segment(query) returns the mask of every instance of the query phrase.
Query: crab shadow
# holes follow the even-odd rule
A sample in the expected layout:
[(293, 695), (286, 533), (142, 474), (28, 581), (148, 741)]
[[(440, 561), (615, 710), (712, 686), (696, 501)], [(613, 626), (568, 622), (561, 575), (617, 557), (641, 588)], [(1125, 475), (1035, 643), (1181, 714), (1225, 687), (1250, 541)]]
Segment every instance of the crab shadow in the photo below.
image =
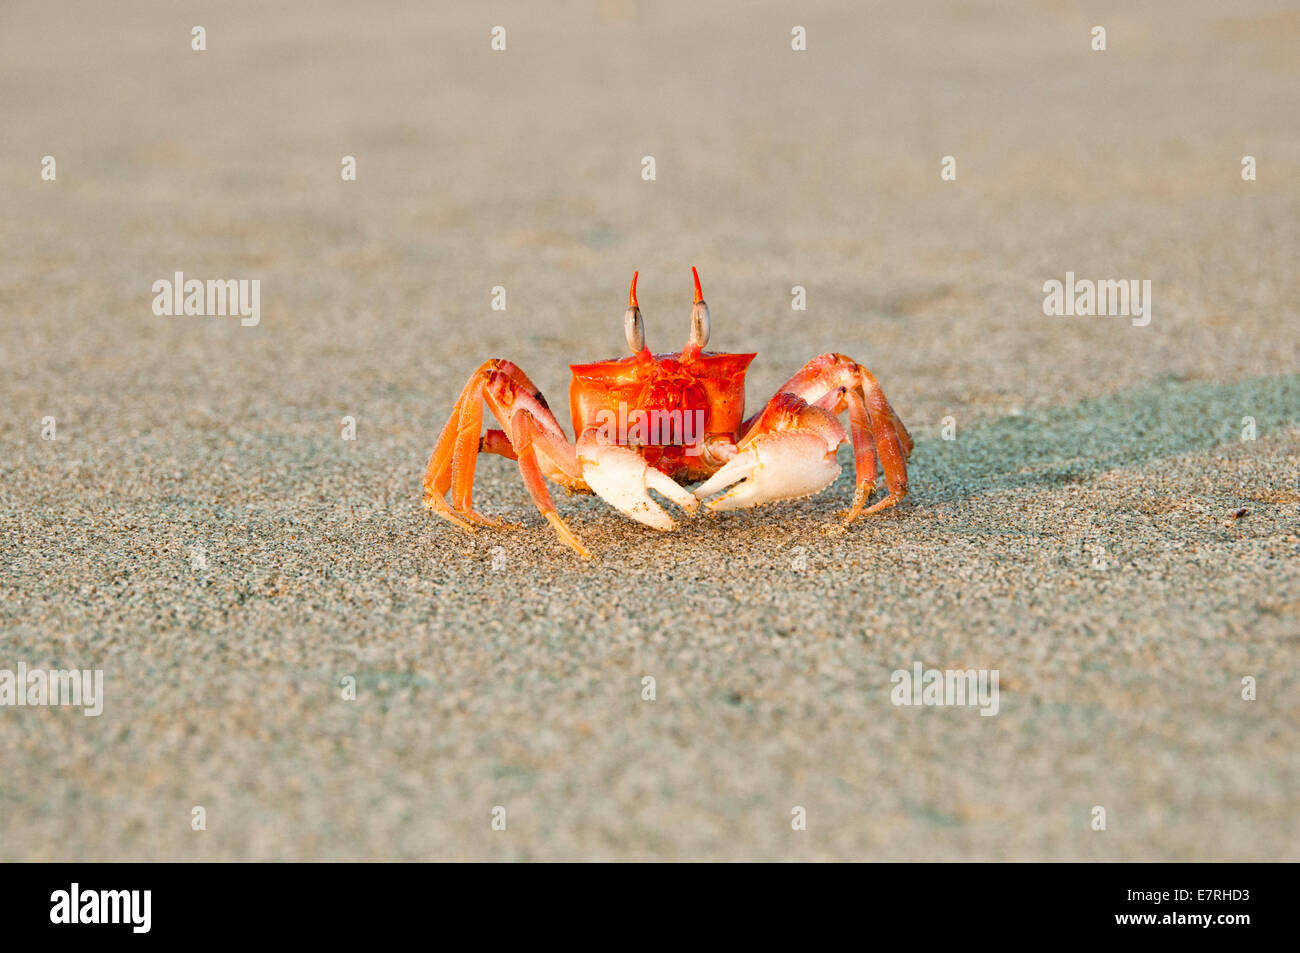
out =
[(912, 461), (912, 488), (917, 495), (940, 500), (962, 499), (1009, 489), (1085, 483), (1107, 470), (1130, 467), (1242, 441), (1251, 417), (1258, 436), (1300, 425), (1300, 375), (1284, 375), (1227, 383), (1169, 381), (1079, 402), (981, 422), (958, 429), (954, 439), (941, 439), (935, 427), (918, 435)]

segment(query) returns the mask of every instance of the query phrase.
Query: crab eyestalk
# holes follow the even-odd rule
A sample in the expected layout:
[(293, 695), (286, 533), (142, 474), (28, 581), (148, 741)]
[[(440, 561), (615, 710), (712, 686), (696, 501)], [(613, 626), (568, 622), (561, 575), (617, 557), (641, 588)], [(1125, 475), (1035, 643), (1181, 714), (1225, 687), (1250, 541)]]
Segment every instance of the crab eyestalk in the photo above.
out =
[(683, 360), (697, 356), (707, 344), (710, 336), (710, 319), (708, 307), (704, 300), (697, 270), (692, 266), (692, 272), (694, 284), (694, 301), (691, 316), (690, 336), (687, 344), (682, 353)]
[(639, 273), (635, 271), (629, 291), (628, 308), (625, 314), (625, 334), (628, 346), (632, 353), (639, 356), (647, 352), (645, 341), (644, 326), (636, 295), (636, 288), (637, 278)]

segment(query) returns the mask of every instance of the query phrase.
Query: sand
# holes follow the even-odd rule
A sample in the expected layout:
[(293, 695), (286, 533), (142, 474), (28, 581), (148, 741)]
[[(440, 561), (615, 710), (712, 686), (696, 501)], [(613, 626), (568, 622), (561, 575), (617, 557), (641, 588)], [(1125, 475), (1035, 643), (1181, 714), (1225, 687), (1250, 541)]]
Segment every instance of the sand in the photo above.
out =
[[(731, 5), (724, 14), (651, 3), (500, 4), (446, 11), (418, 3), (220, 6), (13, 3), (0, 12), (0, 597), (0, 667), (102, 669), (105, 711), (0, 707), (0, 860), (1259, 860), (1300, 859), (1297, 638), (1300, 633), (1300, 227), (1300, 16), (1280, 4), (1008, 5)], [(747, 386), (753, 408), (811, 356), (834, 349), (869, 365), (917, 440), (906, 505), (838, 532), (852, 470), (819, 497), (649, 531), (590, 497), (556, 497), (595, 559), (575, 559), (531, 507), (514, 463), (489, 457), (478, 468), (476, 503), (522, 528), (465, 536), (421, 507), (420, 478), (434, 440), (468, 374), (489, 356), (514, 359), (546, 393), (567, 427), (567, 363), (621, 356), (625, 286), (636, 268), (651, 347), (669, 351), (687, 338), (691, 264), (700, 267), (718, 349), (758, 352)], [(891, 672), (924, 667), (999, 671), (999, 712), (891, 704)], [(174, 275), (261, 281), (260, 318), (154, 315), (152, 284)], [(1043, 283), (1076, 277), (1151, 280), (1151, 319), (1044, 315)], [(1107, 51), (1089, 49), (1093, 23), (1107, 26)], [(807, 27), (807, 51), (790, 50), (793, 26)], [(1257, 181), (1242, 181), (1242, 156), (1256, 157)], [(193, 25), (206, 27), (206, 51), (190, 49)], [(943, 156), (956, 157), (956, 181), (940, 180)]]

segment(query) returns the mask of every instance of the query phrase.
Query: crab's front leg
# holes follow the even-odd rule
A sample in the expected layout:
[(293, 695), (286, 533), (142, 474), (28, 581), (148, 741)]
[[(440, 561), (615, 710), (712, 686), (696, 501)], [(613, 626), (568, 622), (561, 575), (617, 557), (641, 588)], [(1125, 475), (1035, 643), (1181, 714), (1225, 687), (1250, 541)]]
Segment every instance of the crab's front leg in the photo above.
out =
[[(585, 557), (591, 556), (557, 512), (544, 481), (547, 476), (565, 485), (580, 486), (581, 474), (573, 448), (538, 390), (517, 366), (508, 361), (493, 359), (481, 366), (468, 380), (434, 448), (424, 477), (424, 502), (432, 510), (455, 525), (472, 532), (473, 524), (501, 527), (506, 524), (477, 513), (472, 506), (472, 486), (479, 451), (495, 452), (516, 459), (526, 486), (536, 506), (564, 542)], [(484, 404), (504, 427), (481, 437)]]
[[(706, 504), (710, 509), (725, 510), (811, 495), (829, 486), (840, 472), (835, 457), (839, 444), (851, 438), (855, 456), (856, 486), (853, 504), (846, 517), (846, 523), (859, 516), (876, 483), (878, 459), (891, 493), (866, 510), (869, 514), (894, 506), (907, 495), (906, 459), (914, 446), (908, 432), (888, 402), (876, 379), (866, 368), (846, 356), (832, 353), (813, 359), (791, 378), (762, 410), (743, 424), (737, 455), (694, 492), (701, 500), (730, 486), (731, 491)], [(848, 410), (851, 437), (844, 432), (836, 417)]]

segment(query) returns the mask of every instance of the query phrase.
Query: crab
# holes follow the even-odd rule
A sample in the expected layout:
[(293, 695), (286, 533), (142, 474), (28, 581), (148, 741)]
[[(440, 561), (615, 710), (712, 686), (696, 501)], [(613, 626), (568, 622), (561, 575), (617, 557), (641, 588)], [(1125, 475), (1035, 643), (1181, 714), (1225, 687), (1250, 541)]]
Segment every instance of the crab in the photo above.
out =
[[(678, 524), (648, 492), (652, 490), (691, 516), (702, 506), (716, 512), (811, 496), (831, 485), (839, 474), (838, 447), (851, 440), (856, 472), (855, 494), (843, 523), (896, 506), (908, 494), (907, 461), (914, 443), (870, 370), (842, 353), (825, 353), (808, 361), (754, 416), (744, 417), (745, 374), (756, 354), (705, 352), (710, 334), (710, 315), (695, 267), (689, 339), (681, 353), (652, 354), (646, 345), (634, 271), (623, 325), (631, 356), (571, 366), (570, 407), (576, 441), (570, 441), (536, 386), (516, 364), (504, 359), (489, 359), (469, 377), (432, 452), (424, 478), (424, 505), (462, 529), (515, 527), (475, 511), (472, 496), (476, 462), (482, 452), (515, 460), (532, 500), (563, 542), (587, 559), (591, 554), (558, 513), (546, 485), (547, 479), (575, 493), (593, 493), (630, 518), (660, 531), (674, 530)], [(888, 494), (866, 506), (876, 486), (878, 463), (887, 484)], [(485, 405), (501, 427), (482, 432)], [(838, 417), (847, 410), (849, 425), (847, 433)]]

